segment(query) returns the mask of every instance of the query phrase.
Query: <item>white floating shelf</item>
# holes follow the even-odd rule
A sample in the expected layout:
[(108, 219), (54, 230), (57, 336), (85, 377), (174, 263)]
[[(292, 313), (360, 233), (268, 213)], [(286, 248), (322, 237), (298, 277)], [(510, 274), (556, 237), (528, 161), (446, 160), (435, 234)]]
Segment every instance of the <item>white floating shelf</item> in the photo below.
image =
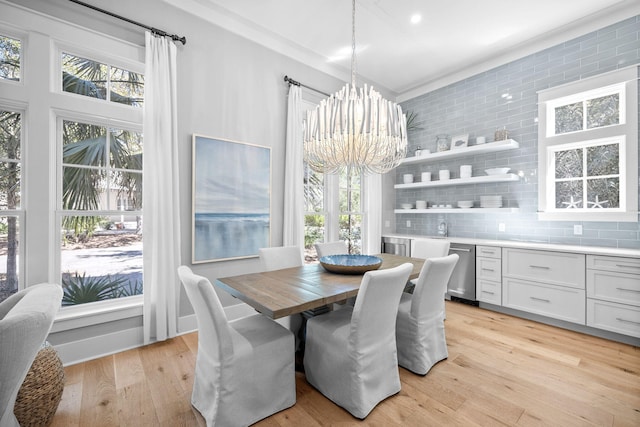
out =
[(395, 209), (393, 213), (404, 214), (414, 214), (418, 213), (422, 214), (451, 213), (468, 213), (475, 214), (498, 213), (514, 213), (519, 212), (519, 208), (431, 208), (427, 209)]
[(394, 185), (394, 188), (399, 189), (410, 189), (432, 187), (436, 187), (471, 184), (478, 184), (500, 182), (510, 182), (519, 181), (520, 177), (515, 174), (502, 174), (498, 175), (494, 175), (480, 176), (468, 178), (463, 178), (444, 180), (440, 180), (424, 182), (416, 182), (408, 184), (398, 184)]
[(495, 152), (515, 149), (519, 148), (519, 144), (516, 140), (508, 139), (502, 141), (498, 141), (456, 149), (426, 154), (419, 156), (414, 156), (408, 157), (402, 160), (401, 164), (411, 164), (424, 163), (446, 159)]

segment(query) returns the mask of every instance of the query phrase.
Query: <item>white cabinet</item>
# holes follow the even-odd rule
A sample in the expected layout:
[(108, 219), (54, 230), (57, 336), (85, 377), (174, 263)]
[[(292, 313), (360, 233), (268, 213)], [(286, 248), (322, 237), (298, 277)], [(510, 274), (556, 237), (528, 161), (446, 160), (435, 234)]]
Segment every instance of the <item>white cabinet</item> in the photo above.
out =
[(632, 336), (640, 337), (640, 259), (594, 255), (587, 255), (587, 325), (594, 327)]
[(503, 248), (502, 255), (503, 295), (502, 302), (503, 306), (546, 316), (585, 325), (585, 255), (581, 254), (509, 248)]
[(498, 305), (502, 305), (502, 278), (501, 255), (501, 248), (489, 246), (476, 246), (476, 296), (479, 301)]
[(509, 277), (535, 281), (562, 286), (567, 286), (585, 289), (585, 254), (581, 254), (523, 249), (505, 248), (503, 251), (503, 275)]

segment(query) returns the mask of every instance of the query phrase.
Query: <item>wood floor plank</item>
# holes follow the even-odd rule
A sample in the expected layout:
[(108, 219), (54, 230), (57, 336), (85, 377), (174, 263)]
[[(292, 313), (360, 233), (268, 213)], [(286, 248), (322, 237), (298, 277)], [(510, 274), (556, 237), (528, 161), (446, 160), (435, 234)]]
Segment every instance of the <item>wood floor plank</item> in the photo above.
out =
[[(640, 348), (614, 342), (463, 304), (447, 302), (446, 329), (449, 357), (434, 366), (426, 376), (420, 376), (400, 368), (402, 391), (380, 403), (364, 421), (360, 421), (322, 395), (309, 384), (302, 373), (296, 373), (296, 405), (255, 424), (260, 427), (321, 426), (543, 426), (640, 426)], [(163, 342), (65, 368), (67, 380), (62, 400), (52, 426), (205, 426), (204, 420), (190, 404), (191, 391), (197, 350), (197, 333), (191, 333)]]
[(117, 425), (117, 398), (115, 388), (115, 380), (113, 356), (110, 356), (86, 362), (83, 380), (83, 389), (80, 412), (80, 426), (112, 426)]

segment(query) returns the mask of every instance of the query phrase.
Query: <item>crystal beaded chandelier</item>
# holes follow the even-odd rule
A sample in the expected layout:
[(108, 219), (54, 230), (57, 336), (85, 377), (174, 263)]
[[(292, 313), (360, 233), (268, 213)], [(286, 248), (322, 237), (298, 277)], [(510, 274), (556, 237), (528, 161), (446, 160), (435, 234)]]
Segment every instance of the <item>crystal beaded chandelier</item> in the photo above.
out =
[(307, 112), (303, 130), (304, 152), (305, 160), (312, 169), (318, 172), (333, 174), (347, 170), (352, 173), (382, 174), (394, 169), (406, 155), (407, 145), (406, 118), (400, 106), (383, 98), (373, 87), (356, 88), (355, 0), (352, 0), (352, 38), (351, 85), (347, 84), (340, 90), (321, 102), (315, 109)]

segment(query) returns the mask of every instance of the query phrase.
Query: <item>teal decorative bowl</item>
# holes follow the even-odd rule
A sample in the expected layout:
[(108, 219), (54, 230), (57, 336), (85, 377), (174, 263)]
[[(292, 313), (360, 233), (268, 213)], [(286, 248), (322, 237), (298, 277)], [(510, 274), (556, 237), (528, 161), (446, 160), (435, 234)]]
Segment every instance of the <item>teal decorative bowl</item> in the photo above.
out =
[(378, 257), (366, 255), (357, 255), (341, 254), (339, 255), (332, 255), (321, 257), (319, 261), (322, 266), (329, 272), (341, 274), (363, 274), (367, 271), (378, 269), (382, 263), (382, 259)]

